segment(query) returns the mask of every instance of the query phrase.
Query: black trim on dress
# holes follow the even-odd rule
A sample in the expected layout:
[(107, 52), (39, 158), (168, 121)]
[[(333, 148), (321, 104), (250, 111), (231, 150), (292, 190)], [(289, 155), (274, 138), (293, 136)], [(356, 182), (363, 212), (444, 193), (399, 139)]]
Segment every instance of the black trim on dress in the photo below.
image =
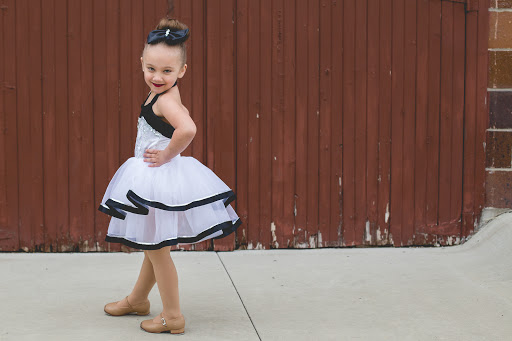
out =
[(140, 244), (136, 242), (131, 241), (121, 237), (107, 236), (105, 237), (105, 241), (108, 242), (120, 243), (125, 245), (129, 247), (146, 250), (154, 250), (162, 248), (168, 246), (176, 245), (182, 243), (195, 243), (209, 236), (218, 231), (222, 230), (224, 234), (211, 239), (219, 239), (224, 237), (230, 234), (236, 230), (241, 224), (241, 220), (237, 219), (235, 222), (227, 221), (214, 226), (206, 230), (195, 236), (191, 237), (179, 237), (163, 241), (157, 244)]
[(139, 196), (131, 190), (129, 190), (126, 196), (130, 202), (136, 206), (134, 207), (112, 199), (108, 199), (105, 203), (99, 206), (98, 210), (113, 217), (123, 220), (125, 219), (126, 215), (125, 211), (136, 214), (143, 215), (147, 215), (149, 211), (147, 207), (151, 207), (168, 211), (184, 211), (196, 207), (212, 203), (222, 199), (226, 208), (236, 197), (235, 193), (231, 190), (204, 198), (193, 201), (187, 204), (171, 206), (155, 201), (145, 199)]

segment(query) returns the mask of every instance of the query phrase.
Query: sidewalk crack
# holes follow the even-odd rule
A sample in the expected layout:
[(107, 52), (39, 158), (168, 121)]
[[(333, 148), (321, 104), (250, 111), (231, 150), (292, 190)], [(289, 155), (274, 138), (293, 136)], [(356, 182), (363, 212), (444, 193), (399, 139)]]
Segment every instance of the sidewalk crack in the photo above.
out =
[(240, 300), (253, 327), (260, 341), (261, 341), (261, 338), (249, 313), (242, 299), (240, 294), (237, 289), (227, 269), (225, 265), (220, 257), (218, 252), (216, 250), (216, 253), (227, 274), (234, 288), (237, 293)]

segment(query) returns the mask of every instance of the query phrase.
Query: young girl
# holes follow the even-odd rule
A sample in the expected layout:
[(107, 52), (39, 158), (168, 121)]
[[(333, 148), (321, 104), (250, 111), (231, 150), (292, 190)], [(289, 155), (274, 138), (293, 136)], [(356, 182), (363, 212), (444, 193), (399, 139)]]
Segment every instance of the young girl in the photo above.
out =
[(119, 316), (134, 313), (145, 316), (150, 313), (149, 294), (156, 281), (164, 309), (156, 318), (141, 322), (141, 328), (148, 332), (157, 333), (163, 332), (184, 333), (185, 320), (180, 310), (177, 272), (170, 255), (170, 245), (195, 243), (212, 238), (221, 238), (233, 232), (240, 224), (238, 216), (229, 204), (235, 197), (234, 192), (209, 169), (192, 157), (185, 157), (179, 155), (191, 142), (196, 132), (196, 127), (187, 110), (181, 102), (177, 79), (182, 78), (187, 70), (185, 41), (189, 38), (189, 29), (177, 20), (164, 18), (148, 36), (141, 58), (144, 79), (151, 91), (141, 108), (141, 113), (138, 119), (135, 155), (126, 161), (117, 171), (108, 186), (99, 210), (112, 216), (105, 240), (144, 250), (145, 255), (137, 282), (131, 293), (120, 301), (107, 304), (103, 310), (110, 315)]

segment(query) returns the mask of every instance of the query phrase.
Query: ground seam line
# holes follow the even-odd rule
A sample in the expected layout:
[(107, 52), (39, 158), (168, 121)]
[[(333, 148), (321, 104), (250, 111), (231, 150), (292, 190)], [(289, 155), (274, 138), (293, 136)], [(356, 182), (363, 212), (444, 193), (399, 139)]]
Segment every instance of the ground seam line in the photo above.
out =
[(261, 341), (261, 338), (247, 309), (242, 299), (240, 294), (237, 289), (227, 269), (225, 265), (220, 257), (218, 252), (216, 252), (217, 255), (227, 274), (234, 288), (237, 293), (242, 304), (248, 316), (259, 339)]

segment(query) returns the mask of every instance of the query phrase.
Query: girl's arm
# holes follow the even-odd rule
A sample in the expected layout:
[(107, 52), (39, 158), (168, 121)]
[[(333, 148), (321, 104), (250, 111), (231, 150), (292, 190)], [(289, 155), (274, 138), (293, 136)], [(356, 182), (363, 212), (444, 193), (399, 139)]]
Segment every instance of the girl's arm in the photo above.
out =
[(160, 97), (157, 103), (159, 111), (175, 129), (169, 144), (164, 150), (151, 149), (147, 149), (144, 155), (144, 161), (150, 163), (148, 167), (157, 167), (169, 161), (180, 153), (183, 152), (192, 141), (196, 133), (196, 126), (186, 109), (182, 105), (178, 103), (171, 97)]

